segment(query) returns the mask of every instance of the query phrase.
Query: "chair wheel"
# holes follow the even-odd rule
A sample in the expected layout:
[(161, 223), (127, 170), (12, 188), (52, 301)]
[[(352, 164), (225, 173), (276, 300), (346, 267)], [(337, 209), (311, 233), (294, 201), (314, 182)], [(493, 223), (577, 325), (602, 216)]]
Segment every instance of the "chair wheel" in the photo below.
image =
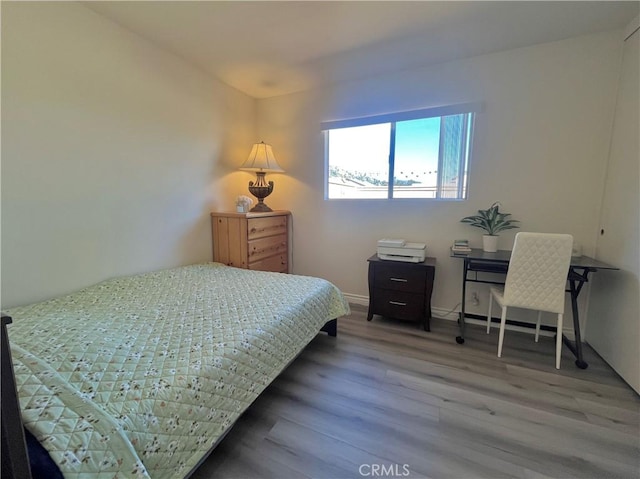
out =
[(464, 344), (465, 341), (463, 337), (459, 336), (456, 337), (456, 342), (459, 344)]

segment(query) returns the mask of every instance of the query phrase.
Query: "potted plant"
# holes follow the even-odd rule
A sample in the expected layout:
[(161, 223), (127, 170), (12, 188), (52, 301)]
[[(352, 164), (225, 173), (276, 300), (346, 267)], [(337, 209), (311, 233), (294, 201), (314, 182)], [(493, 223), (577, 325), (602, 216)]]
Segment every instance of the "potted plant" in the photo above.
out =
[(460, 221), (482, 229), (487, 232), (483, 237), (483, 250), (486, 252), (497, 252), (497, 242), (498, 238), (497, 233), (504, 230), (520, 227), (514, 224), (520, 221), (509, 219), (510, 213), (503, 213), (499, 212), (500, 202), (494, 202), (489, 209), (483, 210), (479, 210), (477, 215), (464, 217)]

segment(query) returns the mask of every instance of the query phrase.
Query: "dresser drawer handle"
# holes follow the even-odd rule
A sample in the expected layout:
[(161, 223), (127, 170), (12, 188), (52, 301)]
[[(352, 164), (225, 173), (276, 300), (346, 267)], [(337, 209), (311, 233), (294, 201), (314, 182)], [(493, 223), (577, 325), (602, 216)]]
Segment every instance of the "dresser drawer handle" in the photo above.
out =
[(393, 301), (389, 301), (389, 305), (390, 304), (401, 306), (406, 306), (407, 304), (408, 303)]
[(402, 278), (396, 278), (392, 277), (388, 279), (392, 280), (390, 281), (401, 282), (405, 282), (405, 283), (409, 280)]

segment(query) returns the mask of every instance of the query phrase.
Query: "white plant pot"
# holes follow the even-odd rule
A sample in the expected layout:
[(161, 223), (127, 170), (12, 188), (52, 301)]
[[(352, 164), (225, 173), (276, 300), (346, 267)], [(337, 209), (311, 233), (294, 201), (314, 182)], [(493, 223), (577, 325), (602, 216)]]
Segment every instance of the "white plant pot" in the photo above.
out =
[(497, 249), (498, 241), (498, 236), (496, 235), (483, 235), (483, 251), (486, 252), (497, 252), (498, 248)]

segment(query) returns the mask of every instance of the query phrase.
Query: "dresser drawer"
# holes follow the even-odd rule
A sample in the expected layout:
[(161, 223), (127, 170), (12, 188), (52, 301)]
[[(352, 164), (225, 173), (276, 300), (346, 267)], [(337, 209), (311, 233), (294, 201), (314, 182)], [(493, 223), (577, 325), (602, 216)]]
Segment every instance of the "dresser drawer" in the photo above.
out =
[(424, 295), (376, 288), (374, 293), (373, 308), (377, 314), (387, 317), (408, 320), (421, 320), (425, 314), (425, 299)]
[(256, 261), (249, 264), (248, 269), (252, 270), (256, 270), (276, 272), (281, 272), (285, 273), (288, 272), (288, 261), (287, 254), (281, 254), (269, 257), (262, 260)]
[(279, 235), (277, 236), (273, 236), (252, 240), (248, 242), (248, 260), (249, 264), (262, 260), (270, 256), (281, 254), (287, 254), (288, 250), (287, 243), (287, 235)]
[(284, 214), (280, 216), (275, 216), (259, 218), (252, 218), (248, 219), (247, 230), (247, 237), (249, 241), (260, 238), (277, 235), (286, 235), (287, 231), (287, 218)]
[(378, 264), (375, 269), (374, 287), (400, 291), (419, 293), (424, 292), (426, 283), (426, 270), (423, 268), (399, 267), (395, 264)]

